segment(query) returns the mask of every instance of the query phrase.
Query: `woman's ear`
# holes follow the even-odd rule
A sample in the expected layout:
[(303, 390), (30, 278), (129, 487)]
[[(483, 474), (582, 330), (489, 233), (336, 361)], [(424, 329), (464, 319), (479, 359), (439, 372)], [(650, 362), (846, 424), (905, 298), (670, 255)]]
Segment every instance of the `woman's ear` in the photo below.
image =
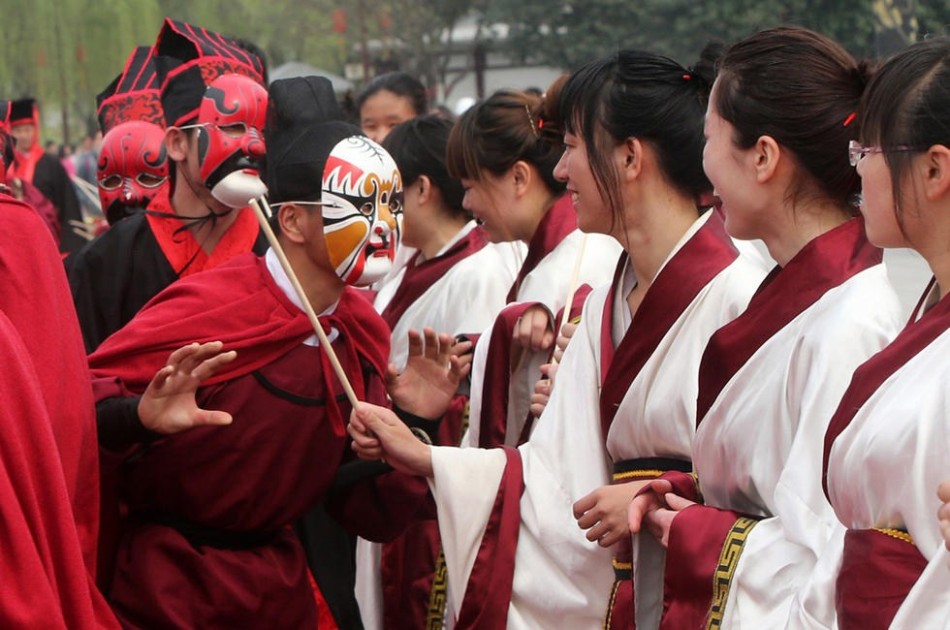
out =
[(637, 178), (642, 170), (643, 164), (643, 156), (644, 148), (639, 138), (631, 137), (625, 140), (618, 148), (620, 162), (619, 167), (625, 181), (629, 181)]
[(519, 160), (512, 165), (510, 171), (510, 175), (513, 180), (516, 197), (520, 197), (528, 191), (532, 183), (534, 175), (532, 168), (528, 163), (522, 160)]
[(770, 136), (760, 136), (753, 148), (754, 152), (754, 165), (756, 172), (756, 178), (759, 183), (764, 183), (772, 179), (776, 172), (783, 156), (779, 145), (775, 139)]
[(926, 160), (924, 166), (926, 170), (926, 175), (924, 179), (924, 190), (928, 201), (936, 201), (946, 196), (950, 187), (950, 149), (942, 145), (934, 145), (925, 152)]

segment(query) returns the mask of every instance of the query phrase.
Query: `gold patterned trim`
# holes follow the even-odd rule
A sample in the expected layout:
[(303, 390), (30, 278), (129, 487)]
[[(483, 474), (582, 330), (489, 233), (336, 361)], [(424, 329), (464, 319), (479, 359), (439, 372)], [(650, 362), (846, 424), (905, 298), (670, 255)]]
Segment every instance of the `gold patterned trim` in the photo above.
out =
[(469, 427), (470, 421), (470, 398), (465, 401), (463, 409), (461, 426), (459, 434), (459, 442), (458, 446), (461, 446), (461, 441), (467, 431)]
[(707, 630), (722, 627), (723, 615), (732, 579), (744, 546), (747, 536), (758, 521), (747, 517), (740, 517), (734, 524), (726, 537), (713, 578), (713, 597), (706, 625)]
[(427, 630), (441, 630), (444, 626), (444, 620), (447, 597), (447, 570), (444, 553), (440, 548), (433, 577), (433, 583), (429, 603), (427, 610), (426, 626)]
[(612, 626), (612, 614), (618, 590), (621, 584), (622, 583), (616, 579), (612, 587), (605, 618), (603, 626), (603, 630), (610, 630)]
[(889, 528), (872, 528), (873, 530), (883, 534), (903, 541), (913, 545), (915, 544), (909, 533), (901, 530)]
[[(581, 321), (581, 315), (578, 315), (573, 318), (569, 319), (568, 323), (572, 324), (573, 325), (578, 325)], [(569, 306), (564, 307), (569, 309)]]
[(621, 481), (629, 479), (654, 479), (659, 477), (666, 472), (656, 469), (651, 469), (647, 470), (634, 470), (617, 473), (613, 473), (612, 477), (613, 481)]

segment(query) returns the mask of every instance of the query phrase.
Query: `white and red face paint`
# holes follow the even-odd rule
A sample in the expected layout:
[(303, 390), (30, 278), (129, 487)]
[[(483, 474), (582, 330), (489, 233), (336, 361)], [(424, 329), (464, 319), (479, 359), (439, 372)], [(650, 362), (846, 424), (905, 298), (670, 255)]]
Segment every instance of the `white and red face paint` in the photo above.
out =
[(338, 143), (330, 153), (324, 170), (321, 199), (323, 203), (322, 213), (329, 257), (337, 273), (348, 285), (365, 286), (383, 278), (392, 266), (396, 221), (393, 214), (401, 209), (403, 189), (400, 174), (392, 157), (378, 144), (363, 136), (351, 136)]
[(103, 138), (98, 162), (97, 179), (102, 210), (111, 225), (127, 215), (127, 208), (144, 208), (165, 184), (169, 173), (167, 156), (164, 145), (164, 130), (156, 124), (142, 121), (131, 121), (114, 126)]

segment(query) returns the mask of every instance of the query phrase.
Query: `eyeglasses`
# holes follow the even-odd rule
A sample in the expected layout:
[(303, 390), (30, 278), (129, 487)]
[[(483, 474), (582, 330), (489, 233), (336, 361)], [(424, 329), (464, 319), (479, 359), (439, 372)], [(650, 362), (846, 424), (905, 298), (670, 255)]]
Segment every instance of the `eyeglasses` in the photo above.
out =
[(286, 201), (284, 202), (280, 202), (268, 204), (273, 208), (278, 208), (285, 205), (317, 206), (325, 207), (335, 209), (339, 209), (344, 207), (335, 202), (307, 201)]
[(229, 137), (235, 138), (239, 138), (247, 134), (249, 129), (246, 124), (238, 122), (239, 123), (231, 123), (224, 125), (216, 125), (212, 123), (197, 123), (178, 127), (183, 130), (200, 129), (206, 127), (213, 126)]
[(909, 152), (923, 150), (917, 147), (906, 145), (898, 145), (886, 148), (879, 146), (866, 147), (853, 140), (849, 142), (848, 153), (851, 166), (856, 167), (862, 158), (870, 154), (876, 153), (893, 152)]

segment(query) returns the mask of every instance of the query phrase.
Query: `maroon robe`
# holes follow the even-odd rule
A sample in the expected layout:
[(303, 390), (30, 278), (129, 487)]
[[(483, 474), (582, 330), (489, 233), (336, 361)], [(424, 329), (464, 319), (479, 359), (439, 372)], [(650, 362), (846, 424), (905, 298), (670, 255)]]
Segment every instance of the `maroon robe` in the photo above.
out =
[[(223, 340), (227, 349), (236, 349), (239, 356), (198, 391), (198, 405), (230, 412), (235, 418), (231, 426), (197, 428), (156, 441), (125, 461), (121, 495), (131, 514), (119, 550), (109, 598), (125, 624), (131, 627), (315, 627), (317, 615), (304, 552), (289, 524), (326, 496), (340, 463), (353, 458), (344, 427), (351, 408), (322, 349), (301, 344), (312, 332), (309, 321), (274, 282), (262, 260), (248, 254), (176, 283), (157, 296), (127, 326), (108, 339), (90, 359), (102, 398), (143, 389), (171, 351), (189, 341)], [(350, 289), (345, 289), (334, 313), (321, 319), (340, 333), (333, 345), (359, 399), (387, 405), (382, 376), (388, 353), (386, 326), (367, 302)], [(406, 479), (394, 473), (368, 482), (329, 502), (345, 525), (373, 540), (393, 536), (405, 522), (398, 516), (413, 513), (417, 505), (393, 490)], [(421, 497), (425, 482), (412, 480), (407, 486)]]

